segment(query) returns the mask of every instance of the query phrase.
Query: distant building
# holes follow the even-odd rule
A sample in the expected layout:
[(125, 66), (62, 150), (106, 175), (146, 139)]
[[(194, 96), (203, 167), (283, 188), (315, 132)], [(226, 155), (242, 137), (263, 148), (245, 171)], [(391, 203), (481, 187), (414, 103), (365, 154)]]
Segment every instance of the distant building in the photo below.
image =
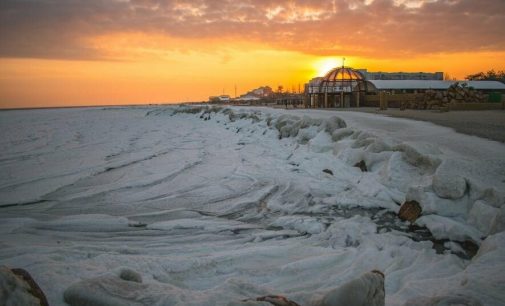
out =
[(209, 98), (209, 102), (212, 103), (225, 103), (230, 102), (231, 99), (229, 95), (221, 95), (219, 96), (210, 96)]
[(262, 99), (256, 95), (249, 93), (244, 95), (243, 95), (233, 100), (238, 101), (254, 101)]
[(237, 100), (254, 100), (271, 97), (274, 93), (271, 87), (267, 86), (262, 86), (260, 87), (252, 90), (244, 94), (237, 98)]
[(264, 98), (273, 95), (273, 91), (271, 87), (267, 86), (263, 86), (252, 90), (245, 94), (251, 96), (255, 96), (259, 98)]
[(442, 72), (384, 72), (378, 71), (380, 72), (368, 72), (367, 69), (356, 69), (364, 76), (366, 80), (444, 80), (444, 73)]

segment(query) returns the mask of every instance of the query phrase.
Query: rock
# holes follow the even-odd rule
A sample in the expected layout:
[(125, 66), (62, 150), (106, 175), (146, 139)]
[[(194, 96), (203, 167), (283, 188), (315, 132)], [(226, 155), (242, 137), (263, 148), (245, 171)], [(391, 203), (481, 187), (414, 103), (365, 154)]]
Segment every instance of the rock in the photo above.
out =
[(478, 252), (479, 250), (479, 246), (474, 242), (470, 240), (466, 240), (462, 242), (461, 241), (460, 245), (466, 253), (469, 258), (473, 258)]
[(263, 302), (258, 301), (250, 299), (246, 300), (229, 302), (226, 306), (271, 306), (272, 304), (268, 302), (263, 301)]
[(43, 292), (33, 279), (28, 272), (22, 269), (10, 269), (4, 266), (0, 266), (0, 305), (15, 305), (38, 306), (48, 306), (47, 300)]
[(26, 270), (19, 268), (15, 268), (10, 270), (19, 277), (23, 279), (30, 287), (30, 288), (29, 292), (40, 301), (40, 305), (43, 306), (48, 306), (47, 298), (42, 290), (35, 281), (32, 277)]
[(432, 181), (433, 188), (435, 192), (440, 198), (453, 199), (458, 199), (462, 197), (465, 193), (467, 187), (466, 181), (462, 176), (455, 175), (436, 173), (433, 178), (433, 183)]
[(127, 268), (125, 268), (120, 271), (119, 276), (122, 279), (126, 281), (136, 282), (138, 283), (142, 283), (142, 278), (140, 274), (135, 271), (132, 270)]
[(410, 223), (414, 223), (417, 218), (421, 215), (422, 209), (420, 205), (417, 201), (411, 200), (412, 201), (407, 201), (401, 205), (400, 210), (398, 214), (399, 218), (405, 221), (409, 221)]
[(300, 305), (293, 301), (287, 299), (287, 298), (283, 296), (271, 295), (267, 295), (269, 296), (265, 296), (256, 298), (256, 301), (265, 302), (267, 302), (275, 306), (300, 306)]
[(325, 169), (321, 171), (328, 174), (329, 174), (333, 176), (333, 172), (332, 171), (328, 169)]
[(361, 161), (355, 164), (354, 167), (359, 167), (362, 172), (366, 172), (368, 171), (367, 168), (366, 164), (364, 160), (361, 160)]
[[(64, 291), (63, 296), (64, 300), (68, 305), (75, 306), (106, 305), (142, 305), (136, 301), (142, 298), (146, 298), (151, 293), (149, 285), (130, 281), (125, 281), (116, 275), (108, 274), (94, 278), (80, 281), (70, 286)], [(170, 291), (170, 287), (165, 287), (166, 294), (175, 294)], [(156, 287), (155, 291), (159, 292), (160, 288)]]

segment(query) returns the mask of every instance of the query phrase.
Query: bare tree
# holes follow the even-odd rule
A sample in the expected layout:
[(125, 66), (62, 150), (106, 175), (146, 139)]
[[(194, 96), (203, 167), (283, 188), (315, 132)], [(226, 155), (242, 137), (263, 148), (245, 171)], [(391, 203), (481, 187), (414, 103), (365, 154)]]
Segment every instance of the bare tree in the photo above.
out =
[(499, 81), (503, 83), (505, 83), (505, 71), (496, 71), (493, 69), (483, 73), (485, 72), (480, 72), (473, 74), (467, 75), (464, 79), (471, 80), (488, 80)]

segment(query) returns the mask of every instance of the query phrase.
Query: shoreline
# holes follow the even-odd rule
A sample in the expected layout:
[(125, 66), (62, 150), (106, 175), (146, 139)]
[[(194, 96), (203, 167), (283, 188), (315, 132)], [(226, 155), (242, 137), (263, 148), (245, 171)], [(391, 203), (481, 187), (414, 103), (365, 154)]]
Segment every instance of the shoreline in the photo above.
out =
[[(484, 138), (503, 143), (505, 143), (505, 110), (463, 110), (454, 110), (447, 112), (440, 112), (432, 110), (415, 110), (409, 109), (405, 110), (395, 109), (380, 110), (374, 107), (363, 107), (359, 108), (318, 108), (313, 110), (323, 110), (339, 112), (357, 112), (370, 113), (389, 117), (400, 118), (429, 122), (441, 126), (451, 128), (460, 133)], [(35, 110), (58, 109), (94, 108), (123, 107), (159, 107), (180, 105), (180, 103), (168, 104), (147, 104), (103, 105), (75, 106), (49, 107), (19, 108), (10, 108), (0, 109), (0, 111)], [(300, 110), (305, 108), (289, 108), (285, 110)], [(251, 107), (248, 105), (242, 105), (242, 107)], [(219, 105), (225, 107), (233, 105), (231, 105)]]

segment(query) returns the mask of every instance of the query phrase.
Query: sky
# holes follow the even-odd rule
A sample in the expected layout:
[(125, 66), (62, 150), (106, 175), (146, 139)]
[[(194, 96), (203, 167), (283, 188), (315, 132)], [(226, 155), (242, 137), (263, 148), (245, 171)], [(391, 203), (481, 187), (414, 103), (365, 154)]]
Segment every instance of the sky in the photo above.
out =
[(0, 0), (0, 108), (160, 103), (206, 100), (212, 95), (243, 93), (256, 87), (268, 85), (275, 89), (281, 84), (285, 89), (295, 91), (310, 79), (323, 74), (334, 66), (340, 66), (344, 57), (346, 66), (365, 68), (370, 71), (443, 72), (451, 78), (461, 79), (469, 74), (492, 69), (505, 71), (505, 0), (270, 0)]

